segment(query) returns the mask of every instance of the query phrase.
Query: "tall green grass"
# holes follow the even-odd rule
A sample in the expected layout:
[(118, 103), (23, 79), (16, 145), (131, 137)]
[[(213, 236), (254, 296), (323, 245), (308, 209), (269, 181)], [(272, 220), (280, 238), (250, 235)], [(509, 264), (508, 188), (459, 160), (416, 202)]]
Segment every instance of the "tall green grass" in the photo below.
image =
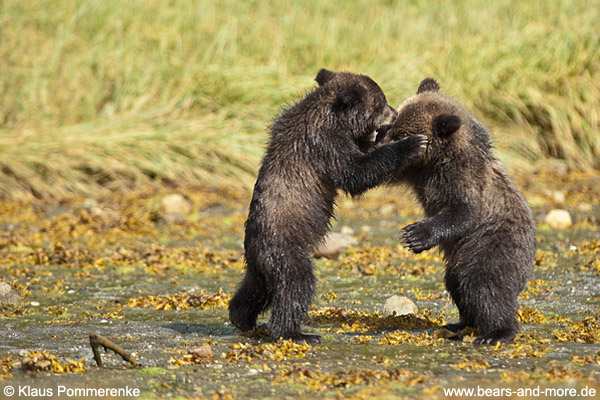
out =
[(317, 0), (292, 1), (186, 0), (88, 0), (2, 0), (0, 8), (0, 195), (14, 197), (29, 194), (57, 197), (70, 193), (92, 194), (107, 188), (129, 187), (150, 182), (192, 183), (223, 182), (251, 185), (271, 117), (283, 106), (311, 87), (314, 76), (320, 67), (367, 73), (379, 82), (393, 105), (414, 92), (421, 79), (429, 75), (439, 80), (443, 90), (458, 99), (501, 134), (498, 140), (503, 150), (535, 162), (553, 156), (578, 169), (600, 168), (600, 0), (576, 1), (457, 1), (393, 0), (332, 2)]

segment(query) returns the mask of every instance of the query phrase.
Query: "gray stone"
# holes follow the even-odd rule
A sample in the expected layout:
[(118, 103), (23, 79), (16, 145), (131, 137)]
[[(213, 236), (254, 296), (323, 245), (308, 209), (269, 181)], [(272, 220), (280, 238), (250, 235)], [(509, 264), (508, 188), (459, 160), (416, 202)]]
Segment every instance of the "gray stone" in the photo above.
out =
[(0, 281), (0, 309), (2, 309), (14, 307), (18, 307), (21, 303), (21, 296), (12, 286), (5, 282)]
[(389, 315), (394, 315), (399, 316), (403, 315), (416, 314), (418, 313), (418, 308), (416, 304), (411, 300), (405, 296), (393, 295), (387, 299), (384, 305), (383, 310), (384, 314)]

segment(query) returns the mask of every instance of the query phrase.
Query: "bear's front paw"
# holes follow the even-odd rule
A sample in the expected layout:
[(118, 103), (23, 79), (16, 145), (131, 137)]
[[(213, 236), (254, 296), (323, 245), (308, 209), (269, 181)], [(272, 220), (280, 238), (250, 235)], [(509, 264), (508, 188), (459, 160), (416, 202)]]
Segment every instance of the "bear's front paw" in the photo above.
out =
[(402, 236), (401, 241), (406, 245), (415, 253), (419, 253), (425, 250), (430, 249), (434, 245), (431, 241), (431, 234), (427, 226), (422, 223), (417, 222), (413, 224), (409, 225), (402, 229)]
[(412, 135), (401, 139), (396, 143), (396, 147), (397, 151), (402, 153), (398, 155), (402, 158), (412, 158), (416, 157), (420, 155), (425, 151), (427, 147), (429, 142), (427, 137), (423, 135)]

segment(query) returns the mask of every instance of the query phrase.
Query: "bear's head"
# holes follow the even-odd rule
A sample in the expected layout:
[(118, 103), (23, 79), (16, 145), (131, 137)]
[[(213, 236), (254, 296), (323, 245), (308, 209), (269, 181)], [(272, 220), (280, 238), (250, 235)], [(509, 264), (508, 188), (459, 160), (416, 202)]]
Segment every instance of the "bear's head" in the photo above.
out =
[(469, 134), (465, 127), (471, 119), (468, 113), (457, 103), (451, 99), (439, 93), (439, 85), (434, 79), (428, 78), (421, 82), (416, 94), (403, 102), (398, 109), (398, 113), (391, 125), (382, 127), (378, 130), (377, 143), (383, 144), (398, 140), (404, 137), (417, 134), (427, 136), (429, 140), (428, 147), (423, 157), (427, 159), (445, 159), (450, 156), (455, 149), (461, 147)]
[(376, 131), (380, 126), (391, 123), (397, 112), (389, 105), (383, 92), (377, 83), (367, 76), (345, 72), (335, 72), (325, 69), (321, 69), (315, 79), (319, 86), (318, 91), (326, 103), (324, 117), (328, 118), (329, 124), (335, 131), (349, 134), (363, 152), (367, 151), (375, 144)]

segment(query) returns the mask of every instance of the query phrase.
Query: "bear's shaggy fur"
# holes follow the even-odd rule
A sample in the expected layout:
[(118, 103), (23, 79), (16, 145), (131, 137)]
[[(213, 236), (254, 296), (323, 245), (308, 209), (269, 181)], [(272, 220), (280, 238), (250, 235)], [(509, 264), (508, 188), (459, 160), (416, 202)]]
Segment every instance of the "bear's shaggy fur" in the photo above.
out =
[(316, 76), (318, 86), (303, 99), (284, 111), (273, 123), (270, 133), (270, 141), (257, 178), (245, 227), (245, 247), (246, 274), (229, 306), (230, 319), (238, 329), (249, 332), (256, 324), (257, 315), (271, 307), (272, 311), (269, 324), (269, 331), (272, 337), (317, 343), (321, 337), (302, 334), (300, 328), (313, 296), (315, 281), (310, 250), (321, 241), (328, 230), (338, 188), (354, 196), (384, 182), (394, 170), (400, 169), (425, 149), (426, 137), (415, 136), (366, 152), (372, 147), (376, 129), (381, 125), (390, 122), (395, 115), (379, 86), (367, 76), (343, 72), (337, 73), (323, 69)]
[(406, 100), (399, 108), (397, 117), (387, 132), (382, 132), (378, 142), (385, 143), (414, 135), (426, 135), (429, 139), (427, 151), (407, 168), (395, 172), (393, 181), (408, 183), (414, 190), (428, 218), (403, 228), (403, 240), (416, 254), (439, 245), (446, 261), (445, 284), (460, 313), (460, 322), (446, 326), (456, 332), (466, 327), (479, 327), (483, 333), (475, 342), (481, 344), (512, 341), (518, 330), (516, 318), (518, 295), (524, 288), (532, 273), (536, 241), (534, 220), (527, 202), (511, 181), (500, 162), (493, 154), (488, 131), (455, 101), (439, 93), (439, 86), (435, 80), (428, 78), (421, 83), (416, 95)]

